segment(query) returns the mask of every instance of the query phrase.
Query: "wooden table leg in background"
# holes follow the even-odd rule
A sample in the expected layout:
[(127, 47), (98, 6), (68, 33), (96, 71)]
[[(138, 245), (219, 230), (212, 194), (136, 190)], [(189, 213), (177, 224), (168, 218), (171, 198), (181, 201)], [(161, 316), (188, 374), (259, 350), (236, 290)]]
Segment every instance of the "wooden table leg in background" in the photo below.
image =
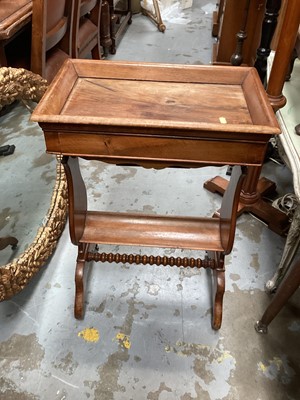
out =
[(275, 54), (272, 68), (270, 74), (266, 91), (272, 106), (275, 112), (281, 108), (286, 104), (286, 100), (282, 92), (283, 88), (289, 69), (292, 54), (296, 43), (300, 20), (300, 6), (298, 0), (289, 0), (286, 11)]
[(111, 30), (111, 24), (110, 7), (108, 1), (109, 0), (103, 0), (102, 2), (101, 13), (100, 34), (100, 42), (103, 48), (105, 56), (106, 55), (107, 55), (112, 45)]
[(281, 7), (282, 0), (268, 0), (266, 4), (266, 8), (265, 15), (263, 22), (262, 27), (261, 41), (257, 52), (256, 60), (254, 65), (258, 72), (261, 80), (264, 85), (266, 83), (267, 71), (267, 60), (271, 52), (271, 43), (277, 26), (278, 18)]
[(250, 3), (250, 0), (247, 0), (246, 3), (243, 15), (241, 27), (240, 31), (236, 34), (236, 36), (237, 42), (235, 51), (231, 57), (230, 59), (231, 65), (236, 66), (238, 66), (242, 64), (243, 60), (243, 44), (247, 37), (246, 28), (247, 22)]

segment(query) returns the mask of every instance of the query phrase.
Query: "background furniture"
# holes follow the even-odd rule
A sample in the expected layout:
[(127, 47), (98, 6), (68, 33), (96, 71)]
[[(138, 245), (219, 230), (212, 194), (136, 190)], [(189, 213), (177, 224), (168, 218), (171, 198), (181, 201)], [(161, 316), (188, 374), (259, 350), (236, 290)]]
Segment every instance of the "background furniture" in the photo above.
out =
[(112, 55), (116, 53), (116, 48), (118, 44), (125, 32), (128, 26), (132, 21), (131, 0), (118, 1), (114, 0), (104, 0), (103, 8), (103, 15), (101, 23), (102, 24), (101, 31), (101, 44), (103, 47), (105, 52), (109, 51)]
[(101, 16), (100, 31), (100, 42), (104, 52), (104, 54), (107, 54), (112, 45), (111, 30), (111, 23), (110, 8), (109, 1), (107, 0), (102, 0)]
[(300, 8), (297, 0), (289, 0), (285, 12), (274, 59), (270, 73), (266, 90), (269, 99), (275, 112), (285, 105), (286, 100), (282, 92), (283, 88), (289, 69), (291, 59), (296, 42), (300, 21)]
[[(266, 83), (266, 91), (273, 108), (277, 115), (282, 131), (278, 139), (279, 150), (283, 159), (293, 172), (294, 190), (299, 202), (300, 194), (299, 174), (300, 162), (299, 149), (300, 141), (295, 132), (295, 127), (299, 122), (297, 119), (297, 108), (299, 108), (299, 89), (300, 75), (295, 75), (294, 85), (295, 93), (289, 82), (285, 84), (286, 80), (290, 78), (292, 69), (292, 65), (297, 54), (300, 17), (300, 8), (297, 0), (282, 1), (267, 1), (266, 17), (264, 21), (263, 33), (260, 47), (257, 52), (258, 56), (255, 65), (259, 72), (262, 81)], [(300, 223), (300, 208), (298, 204), (294, 213), (292, 221), (287, 234), (286, 242), (282, 257), (274, 276), (266, 283), (266, 289), (269, 293), (275, 291), (288, 270), (299, 245), (300, 239), (299, 231)], [(295, 108), (294, 112), (290, 113), (289, 120), (293, 114), (294, 118), (288, 127), (285, 120), (286, 109), (282, 109), (286, 103), (286, 95), (290, 92), (288, 108)], [(273, 35), (276, 25), (275, 17), (276, 18), (280, 9), (279, 22), (274, 38)], [(269, 58), (271, 46), (276, 50)], [(269, 66), (269, 75), (267, 80), (267, 61)], [(288, 85), (289, 89), (283, 94), (284, 88)], [(274, 18), (267, 18), (270, 16)]]
[[(296, 208), (293, 214), (291, 224), (287, 236), (281, 260), (274, 275), (266, 284), (266, 290), (269, 292), (275, 292), (289, 269), (300, 244), (300, 157), (300, 138), (295, 131), (295, 127), (299, 122), (299, 113), (300, 103), (299, 99), (300, 83), (300, 61), (297, 59), (290, 81), (285, 83), (283, 90), (283, 94), (287, 98), (287, 102), (286, 106), (277, 112), (277, 116), (282, 132), (277, 141), (280, 156), (293, 173), (293, 180), (294, 192), (296, 197), (295, 204)], [(272, 63), (272, 59), (268, 62)]]
[(298, 258), (293, 264), (282, 282), (279, 286), (277, 291), (271, 301), (260, 320), (255, 323), (255, 328), (258, 333), (268, 333), (268, 326), (282, 309), (286, 304), (287, 302), (299, 287), (300, 283), (300, 259)]
[[(24, 49), (28, 51), (29, 51), (30, 42), (24, 41), (24, 35), (21, 43), (17, 40), (19, 35), (23, 33), (28, 33), (28, 27), (30, 31), (30, 25), (32, 10), (32, 0), (25, 0), (3, 1), (0, 1), (0, 66), (8, 66), (7, 54), (5, 53), (9, 52), (12, 57), (13, 53), (8, 51), (8, 46), (11, 41), (14, 41), (14, 52), (18, 53), (18, 57), (24, 53)], [(14, 54), (14, 60), (12, 61), (9, 56), (9, 64), (11, 65), (16, 60), (16, 56)], [(22, 66), (26, 66), (25, 60)], [(26, 39), (30, 39), (27, 34)]]
[[(233, 188), (227, 189), (220, 212), (220, 218), (202, 218), (115, 213), (87, 210), (87, 196), (84, 182), (80, 173), (78, 158), (94, 159), (115, 164), (135, 165), (155, 168), (170, 167), (199, 167), (205, 165), (241, 165), (249, 167), (262, 165), (267, 142), (272, 135), (279, 133), (279, 128), (255, 69), (251, 68), (175, 65), (79, 60), (70, 60), (64, 66), (46, 95), (33, 113), (32, 119), (40, 124), (44, 132), (48, 152), (65, 156), (63, 160), (68, 181), (69, 195), (70, 234), (72, 243), (79, 247), (75, 277), (76, 284), (75, 317), (82, 317), (84, 300), (83, 276), (86, 262), (90, 261), (127, 262), (199, 267), (210, 267), (214, 272), (216, 289), (213, 310), (213, 329), (220, 329), (222, 314), (222, 301), (225, 285), (224, 258), (232, 249), (239, 188), (242, 182), (236, 169), (232, 176)], [(94, 252), (95, 244), (110, 244), (205, 250), (212, 253), (203, 259), (177, 259), (165, 257), (111, 254)], [(55, 96), (59, 89), (60, 96)]]
[(110, 51), (113, 54), (115, 54), (117, 45), (121, 39), (125, 32), (127, 28), (132, 22), (131, 0), (126, 0), (122, 2), (114, 0), (109, 0), (110, 7), (111, 23), (111, 31), (112, 45)]
[[(284, 17), (271, 69), (266, 91), (274, 110), (278, 112), (286, 103), (286, 98), (283, 93), (283, 89), (289, 70), (291, 59), (297, 40), (300, 21), (300, 9), (298, 0), (289, 0), (285, 10)], [(287, 238), (286, 244), (282, 258), (274, 277), (266, 285), (268, 291), (274, 290), (287, 271), (298, 246), (299, 240), (299, 219), (300, 209), (297, 207)], [(287, 164), (291, 166), (293, 171), (295, 192), (299, 197), (299, 186), (298, 182), (299, 174), (299, 141), (297, 142), (298, 137), (292, 139), (291, 135), (295, 135), (294, 129), (286, 129), (282, 116), (282, 113), (278, 113), (278, 117), (281, 122), (282, 130), (282, 138), (279, 139), (285, 150), (285, 154), (288, 159)]]
[(212, 23), (212, 36), (217, 37), (219, 33), (220, 29), (220, 23), (222, 19), (224, 8), (224, 1), (226, 0), (220, 0), (217, 4), (217, 9), (213, 12)]
[[(219, 2), (219, 8), (214, 18), (217, 22), (213, 26), (213, 34), (217, 37), (217, 41), (213, 48), (213, 56), (212, 58), (213, 64), (231, 64), (230, 60), (236, 48), (237, 38), (237, 34), (240, 30), (248, 0), (224, 0)], [(253, 66), (256, 58), (256, 53), (261, 36), (261, 27), (265, 8), (266, 0), (253, 0), (255, 1), (250, 1), (246, 26), (245, 30), (247, 34), (247, 38), (244, 40), (243, 47), (243, 63), (249, 66)]]
[(100, 24), (102, 0), (74, 0), (74, 11), (73, 18), (72, 35), (71, 39), (72, 43), (72, 58), (85, 58), (91, 55), (95, 59), (101, 59), (100, 40)]
[(163, 22), (160, 11), (158, 0), (153, 0), (152, 2), (153, 10), (147, 9), (142, 6), (142, 3), (141, 6), (141, 10), (143, 14), (151, 19), (157, 26), (159, 30), (159, 31), (164, 32), (166, 28), (166, 27)]
[(35, 73), (43, 77), (50, 83), (65, 60), (71, 56), (71, 37), (73, 6), (74, 8), (73, 0), (33, 0), (32, 27), (31, 65), (31, 70)]
[(261, 36), (260, 44), (257, 50), (257, 56), (254, 64), (259, 73), (262, 82), (266, 85), (267, 69), (267, 60), (270, 54), (271, 50), (271, 45), (273, 41), (274, 35), (276, 31), (277, 25), (284, 23), (281, 18), (278, 18), (282, 10), (281, 8), (282, 2), (281, 0), (267, 0), (266, 5), (265, 16), (263, 20)]
[[(274, 61), (266, 89), (268, 97), (275, 112), (285, 105), (285, 98), (282, 93), (283, 88), (290, 62), (292, 52), (295, 45), (297, 33), (299, 25), (299, 16), (300, 8), (297, 0), (289, 0), (285, 15)], [(289, 223), (288, 217), (282, 212), (276, 209), (269, 203), (264, 201), (264, 197), (274, 193), (276, 186), (274, 183), (260, 176), (261, 168), (255, 167), (248, 172), (242, 188), (238, 213), (250, 212), (266, 223), (269, 228), (278, 234), (283, 235), (287, 234)], [(270, 31), (275, 31), (275, 17), (278, 12), (279, 0), (275, 1), (268, 0), (266, 8), (266, 16), (264, 20), (264, 26), (263, 33), (267, 34), (267, 40), (262, 36), (260, 48), (261, 54), (270, 55), (270, 49), (264, 47), (264, 43), (271, 43)], [(208, 190), (222, 194), (226, 188), (227, 183), (225, 178), (217, 177), (215, 179), (206, 183), (205, 186)], [(264, 80), (263, 75), (264, 63), (268, 62), (266, 56), (261, 57), (261, 68), (259, 72), (261, 79)], [(271, 21), (271, 27), (269, 27), (268, 16), (271, 11), (274, 18)]]

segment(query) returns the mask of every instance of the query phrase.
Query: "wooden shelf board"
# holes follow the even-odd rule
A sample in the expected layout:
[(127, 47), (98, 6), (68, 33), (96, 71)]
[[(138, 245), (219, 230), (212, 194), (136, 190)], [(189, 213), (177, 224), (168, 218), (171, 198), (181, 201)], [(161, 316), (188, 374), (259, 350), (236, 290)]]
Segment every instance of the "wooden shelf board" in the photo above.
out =
[(219, 229), (219, 218), (201, 218), (164, 216), (120, 213), (115, 213), (88, 211), (87, 213), (84, 232), (80, 242), (85, 243), (110, 244), (114, 244), (134, 246), (148, 246), (160, 248), (176, 248), (200, 250), (215, 251), (222, 251)]

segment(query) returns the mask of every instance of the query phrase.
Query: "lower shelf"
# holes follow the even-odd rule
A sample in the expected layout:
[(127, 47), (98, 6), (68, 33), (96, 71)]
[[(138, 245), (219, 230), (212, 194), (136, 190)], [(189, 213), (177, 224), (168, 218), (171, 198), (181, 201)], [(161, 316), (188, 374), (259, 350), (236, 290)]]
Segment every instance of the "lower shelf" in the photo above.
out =
[(203, 218), (146, 215), (123, 213), (112, 213), (88, 211), (86, 218), (84, 231), (80, 243), (113, 244), (139, 246), (147, 246), (163, 248), (178, 248), (196, 250), (219, 251), (223, 251), (220, 235), (220, 223), (218, 218)]

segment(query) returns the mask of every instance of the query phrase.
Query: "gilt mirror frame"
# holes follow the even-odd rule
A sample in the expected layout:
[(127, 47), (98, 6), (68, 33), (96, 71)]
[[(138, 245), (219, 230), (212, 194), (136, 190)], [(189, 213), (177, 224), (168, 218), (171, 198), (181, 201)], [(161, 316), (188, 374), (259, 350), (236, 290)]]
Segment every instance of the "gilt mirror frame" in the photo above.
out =
[[(57, 157), (56, 172), (56, 179), (48, 211), (44, 219), (42, 226), (38, 228), (36, 235), (28, 248), (10, 263), (0, 267), (0, 301), (7, 300), (25, 288), (31, 279), (41, 268), (52, 254), (57, 244), (59, 238), (65, 226), (67, 214), (67, 184), (63, 168), (60, 157)], [(0, 67), (0, 109), (17, 101), (25, 102), (30, 101), (38, 102), (40, 100), (47, 88), (47, 81), (38, 75), (22, 68)]]

